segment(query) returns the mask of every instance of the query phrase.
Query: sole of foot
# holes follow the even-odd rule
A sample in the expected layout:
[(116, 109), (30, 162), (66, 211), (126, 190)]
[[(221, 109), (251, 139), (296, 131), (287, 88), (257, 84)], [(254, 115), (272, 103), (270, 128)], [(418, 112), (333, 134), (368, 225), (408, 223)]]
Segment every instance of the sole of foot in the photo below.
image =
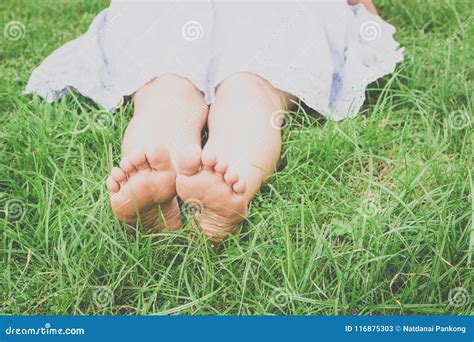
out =
[(176, 180), (176, 187), (178, 195), (186, 205), (193, 207), (193, 211), (197, 213), (195, 219), (208, 240), (214, 243), (222, 241), (228, 234), (233, 232), (235, 227), (242, 221), (245, 216), (247, 208), (247, 202), (244, 197), (246, 186), (245, 181), (230, 167), (226, 161), (220, 159), (214, 154), (202, 152), (199, 146), (189, 146), (178, 158), (178, 174)]
[(168, 150), (163, 147), (157, 147), (143, 152), (136, 152), (124, 157), (118, 167), (114, 167), (106, 182), (110, 194), (111, 206), (116, 217), (125, 223), (132, 226), (140, 222), (147, 231), (154, 232), (158, 230), (176, 230), (180, 228), (180, 214), (176, 196), (176, 172), (172, 164)]

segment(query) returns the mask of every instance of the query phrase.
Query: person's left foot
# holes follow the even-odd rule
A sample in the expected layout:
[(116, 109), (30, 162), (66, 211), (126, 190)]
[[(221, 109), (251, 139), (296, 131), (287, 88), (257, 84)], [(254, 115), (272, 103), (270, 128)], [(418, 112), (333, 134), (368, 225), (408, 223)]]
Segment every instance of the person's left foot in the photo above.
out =
[(230, 170), (227, 163), (217, 159), (216, 155), (205, 155), (198, 146), (191, 146), (178, 158), (178, 175), (176, 181), (176, 187), (178, 195), (184, 202), (194, 206), (201, 206), (200, 210), (201, 212), (196, 219), (207, 238), (213, 242), (219, 242), (232, 232), (235, 226), (241, 222), (247, 210), (247, 202), (243, 195), (246, 189), (245, 181), (236, 174)]

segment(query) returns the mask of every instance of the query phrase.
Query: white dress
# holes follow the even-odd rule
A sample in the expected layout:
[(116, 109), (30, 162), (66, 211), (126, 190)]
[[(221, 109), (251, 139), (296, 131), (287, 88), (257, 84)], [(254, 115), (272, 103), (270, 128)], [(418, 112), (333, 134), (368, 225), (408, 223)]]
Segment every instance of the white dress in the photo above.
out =
[(345, 0), (253, 1), (198, 0), (138, 1), (114, 1), (96, 17), (85, 34), (57, 49), (33, 71), (24, 93), (36, 93), (49, 101), (64, 95), (72, 88), (111, 111), (121, 105), (124, 96), (131, 95), (151, 79), (166, 73), (173, 73), (189, 79), (204, 93), (208, 104), (212, 103), (216, 86), (227, 77), (238, 72), (254, 73), (269, 81), (275, 87), (294, 95), (321, 114), (335, 120), (355, 116), (364, 102), (366, 86), (375, 80), (394, 71), (396, 64), (403, 60), (403, 50), (393, 38), (395, 28), (369, 12), (363, 5), (349, 6)]

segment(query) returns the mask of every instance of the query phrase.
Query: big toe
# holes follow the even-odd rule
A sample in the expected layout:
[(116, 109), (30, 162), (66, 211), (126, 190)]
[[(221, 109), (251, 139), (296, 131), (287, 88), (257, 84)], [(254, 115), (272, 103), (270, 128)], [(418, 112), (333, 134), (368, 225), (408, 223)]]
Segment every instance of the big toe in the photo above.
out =
[(170, 154), (167, 148), (163, 146), (159, 146), (145, 151), (145, 154), (149, 164), (153, 169), (160, 171), (166, 171), (172, 169), (172, 164)]
[(201, 152), (202, 154), (201, 148), (197, 145), (190, 145), (184, 149), (180, 154), (177, 159), (177, 163), (180, 174), (190, 176), (195, 174), (199, 169), (201, 165)]

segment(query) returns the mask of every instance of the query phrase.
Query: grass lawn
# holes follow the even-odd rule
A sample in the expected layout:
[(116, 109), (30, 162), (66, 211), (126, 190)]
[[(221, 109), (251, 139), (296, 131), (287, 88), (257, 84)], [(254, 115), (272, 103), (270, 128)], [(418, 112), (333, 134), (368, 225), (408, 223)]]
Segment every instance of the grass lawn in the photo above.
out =
[(52, 104), (21, 93), (32, 70), (56, 48), (85, 32), (95, 15), (108, 5), (106, 1), (6, 1), (0, 4), (2, 29), (15, 20), (22, 25), (19, 39), (2, 36), (0, 55), (0, 252), (0, 314), (281, 314), (304, 315), (392, 314), (472, 314), (472, 275), (474, 186), (473, 149), (473, 53), (474, 13), (471, 1), (375, 1), (383, 17), (398, 28), (397, 39), (406, 49), (405, 60), (394, 73), (371, 86), (361, 115), (339, 123), (325, 121), (300, 109), (294, 114), (284, 132), (283, 170), (273, 176), (252, 203), (247, 223), (241, 233), (216, 249), (201, 239), (192, 239), (188, 226), (181, 233), (129, 236), (115, 219), (109, 207), (104, 180), (119, 157), (121, 137), (132, 112), (129, 105), (112, 117), (74, 93)]

